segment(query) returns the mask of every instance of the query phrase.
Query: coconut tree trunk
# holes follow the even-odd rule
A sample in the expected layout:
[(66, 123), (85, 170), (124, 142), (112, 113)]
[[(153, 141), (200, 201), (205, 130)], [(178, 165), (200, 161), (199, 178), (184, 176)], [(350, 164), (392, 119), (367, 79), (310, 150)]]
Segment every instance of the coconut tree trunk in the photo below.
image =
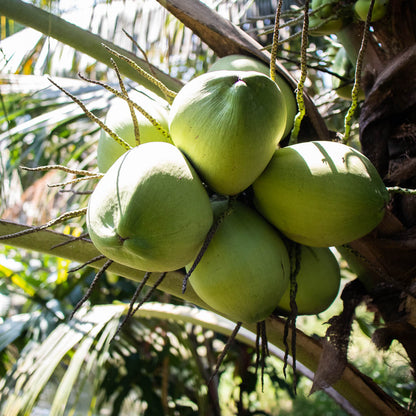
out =
[[(374, 34), (370, 37), (369, 48), (370, 52), (365, 61), (362, 76), (362, 84), (366, 94), (366, 99), (362, 106), (360, 117), (360, 138), (363, 151), (371, 160), (389, 187), (416, 188), (416, 3), (402, 0), (391, 0), (389, 18), (374, 23)], [(374, 303), (385, 322), (385, 326), (376, 331), (374, 339), (379, 348), (388, 348), (392, 340), (396, 339), (404, 345), (414, 371), (416, 367), (416, 319), (415, 285), (416, 267), (416, 194), (394, 193), (385, 218), (381, 225), (369, 235), (350, 244), (359, 257), (367, 272), (367, 286)], [(343, 33), (343, 38), (351, 47), (351, 40), (355, 39), (350, 28), (350, 33)]]

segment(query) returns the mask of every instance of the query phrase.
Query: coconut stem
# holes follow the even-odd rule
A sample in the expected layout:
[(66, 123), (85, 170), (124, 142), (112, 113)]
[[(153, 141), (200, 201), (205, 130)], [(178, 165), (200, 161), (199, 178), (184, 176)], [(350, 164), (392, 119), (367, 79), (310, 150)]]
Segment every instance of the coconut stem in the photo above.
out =
[(298, 107), (298, 112), (295, 117), (294, 121), (294, 125), (292, 129), (289, 144), (293, 144), (296, 143), (299, 134), (301, 123), (306, 112), (306, 107), (305, 107), (303, 94), (304, 90), (304, 84), (306, 80), (307, 74), (307, 49), (308, 39), (309, 17), (308, 13), (309, 5), (309, 0), (305, 0), (304, 11), (304, 17), (302, 30), (301, 51), (301, 74), (296, 90), (296, 99)]
[(127, 150), (131, 150), (131, 146), (120, 137), (114, 132), (110, 129), (97, 117), (93, 113), (89, 111), (81, 100), (80, 100), (50, 79), (49, 77), (48, 79), (53, 85), (64, 93), (74, 101), (84, 112), (89, 118), (97, 124), (109, 134), (113, 139)]
[(282, 4), (282, 0), (279, 0), (276, 11), (275, 18), (273, 37), (271, 52), (270, 65), (270, 77), (274, 82), (276, 79), (276, 64), (278, 44), (279, 34), (279, 29), (280, 19)]
[(151, 272), (146, 272), (142, 280), (139, 285), (136, 289), (131, 299), (129, 304), (129, 308), (124, 318), (120, 323), (115, 333), (112, 338), (112, 342), (114, 340), (126, 323), (134, 314), (134, 304), (142, 291), (144, 287), (151, 275)]
[(228, 208), (223, 212), (213, 224), (209, 230), (202, 246), (193, 264), (184, 277), (182, 285), (182, 293), (185, 293), (188, 281), (191, 275), (201, 260), (217, 230), (219, 226), (223, 221), (233, 210), (233, 203), (236, 198), (230, 198)]
[(77, 303), (72, 312), (69, 319), (71, 320), (79, 309), (91, 295), (91, 294), (98, 282), (101, 277), (107, 269), (113, 262), (112, 260), (107, 260), (105, 264), (102, 267), (96, 274), (90, 286), (85, 294), (79, 302)]
[[(89, 265), (105, 258), (105, 256), (103, 255), (99, 255), (85, 262), (79, 266), (72, 268), (68, 270), (68, 274), (71, 273), (73, 273), (79, 270), (80, 270), (88, 265)], [(67, 244), (73, 241), (74, 240), (67, 240), (69, 241), (64, 243)], [(54, 246), (57, 247), (58, 247), (58, 245)]]
[(67, 173), (76, 174), (76, 175), (93, 176), (100, 175), (97, 173), (95, 173), (85, 170), (72, 169), (67, 167), (63, 165), (48, 165), (44, 166), (40, 166), (32, 168), (21, 166), (20, 165), (20, 169), (28, 171), (34, 171), (32, 172), (40, 171), (61, 170)]
[[(86, 241), (90, 241), (88, 233), (87, 233), (80, 234), (82, 235), (71, 237), (73, 238), (68, 239), (63, 242), (52, 246), (51, 249), (52, 250), (63, 246), (71, 243), (75, 241), (86, 240)], [(99, 257), (103, 258), (106, 256), (96, 256)], [(78, 270), (83, 267), (81, 265), (78, 269), (77, 267)]]
[(144, 297), (135, 308), (133, 311), (133, 314), (137, 312), (137, 311), (150, 297), (157, 288), (162, 282), (166, 276), (167, 274), (167, 272), (162, 272), (157, 280), (146, 295)]
[(293, 377), (293, 390), (296, 395), (296, 386), (297, 382), (296, 369), (296, 320), (298, 312), (296, 303), (297, 283), (296, 279), (300, 269), (301, 253), (301, 249), (300, 245), (295, 243), (290, 248), (291, 271), (290, 274), (290, 313), (286, 321), (284, 331), (284, 341), (285, 349), (283, 373), (286, 378), (287, 361), (289, 353), (289, 346), (287, 340), (290, 330), (291, 334), (291, 345)]
[(146, 52), (130, 34), (124, 29), (122, 29), (123, 32), (132, 42), (139, 50), (142, 53), (143, 57), (149, 68), (149, 70), (153, 77), (157, 78), (157, 75), (149, 60)]
[(217, 362), (213, 372), (208, 382), (209, 386), (216, 375), (217, 375), (220, 367), (233, 342), (236, 337), (238, 332), (242, 325), (242, 322), (237, 322), (235, 327), (233, 331), (229, 337), (222, 351), (217, 360)]
[[(134, 131), (136, 146), (140, 145), (140, 131), (135, 111), (132, 102), (128, 101), (127, 103), (129, 107), (130, 113), (132, 120), (134, 128)], [(111, 57), (110, 60), (113, 66), (117, 76), (122, 94), (126, 97), (128, 97), (128, 94), (124, 83), (121, 76), (120, 72), (116, 63)]]
[[(303, 22), (304, 18), (302, 14), (284, 22), (279, 26), (279, 30), (283, 28), (297, 25), (302, 22)], [(299, 31), (285, 38), (278, 42), (278, 46), (298, 38), (302, 35), (302, 31)], [(336, 13), (324, 19), (318, 26), (314, 26), (313, 29), (318, 29), (323, 26), (328, 22), (332, 20), (336, 17)], [(308, 13), (309, 17), (316, 14), (325, 7), (328, 5), (324, 4), (309, 12)], [(275, 32), (274, 25), (273, 28), (264, 30), (258, 33), (262, 35), (267, 35), (271, 34)], [(300, 7), (302, 8), (296, 9), (296, 13), (305, 9), (304, 7)], [(266, 49), (271, 49), (270, 44)], [(283, 16), (288, 13), (282, 13)]]
[(416, 189), (403, 188), (398, 186), (393, 186), (395, 187), (388, 187), (386, 188), (389, 193), (407, 194), (410, 195), (416, 195)]
[(361, 79), (362, 68), (364, 56), (368, 41), (371, 18), (375, 0), (371, 0), (366, 20), (364, 26), (362, 40), (359, 52), (358, 53), (355, 71), (354, 82), (351, 95), (352, 101), (344, 120), (344, 128), (345, 130), (343, 140), (343, 144), (348, 144), (350, 137), (353, 117), (358, 106), (358, 99), (360, 87)]
[(153, 285), (149, 291), (139, 303), (135, 308), (134, 305), (135, 302), (141, 293), (145, 285), (148, 281), (151, 275), (151, 272), (146, 272), (143, 279), (140, 284), (137, 288), (130, 301), (129, 306), (127, 313), (124, 318), (120, 323), (113, 337), (112, 338), (111, 342), (114, 340), (126, 323), (137, 311), (150, 297), (153, 293), (156, 288), (160, 285), (168, 273), (166, 272), (161, 273), (158, 279)]
[(63, 187), (67, 185), (71, 185), (79, 183), (87, 180), (94, 179), (99, 179), (103, 177), (105, 175), (101, 174), (96, 174), (98, 175), (92, 175), (84, 177), (78, 178), (73, 179), (68, 181), (51, 184), (46, 185), (50, 188), (57, 187)]
[(170, 105), (177, 93), (167, 88), (163, 83), (153, 76), (145, 71), (138, 65), (132, 60), (125, 56), (112, 49), (103, 43), (102, 46), (110, 52), (110, 53), (126, 62), (133, 68), (142, 76), (151, 82), (159, 88), (163, 92), (166, 98)]
[[(142, 114), (155, 128), (159, 130), (164, 137), (167, 138), (170, 143), (173, 144), (173, 142), (169, 133), (164, 127), (146, 111), (136, 103), (130, 99), (127, 95), (104, 83), (99, 81), (86, 78), (82, 74), (78, 73), (78, 76), (82, 79), (88, 82), (101, 86), (118, 97), (124, 100)], [(119, 140), (113, 135), (118, 136), (113, 132), (106, 126), (102, 128), (116, 141)]]
[(88, 208), (83, 208), (67, 212), (52, 220), (40, 226), (30, 228), (14, 233), (0, 236), (0, 240), (4, 240), (14, 238), (33, 233), (43, 230), (64, 221), (70, 219), (86, 214)]
[(259, 365), (261, 369), (261, 389), (264, 393), (264, 377), (265, 363), (266, 357), (270, 355), (268, 345), (268, 344), (265, 319), (264, 321), (257, 322), (256, 329), (256, 363), (255, 367), (256, 375), (257, 376)]

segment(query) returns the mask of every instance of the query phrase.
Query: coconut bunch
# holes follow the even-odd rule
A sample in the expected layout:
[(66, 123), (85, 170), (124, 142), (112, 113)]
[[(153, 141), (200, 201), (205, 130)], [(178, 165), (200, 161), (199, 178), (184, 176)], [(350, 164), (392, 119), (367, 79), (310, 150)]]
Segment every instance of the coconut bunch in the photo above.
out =
[[(358, 0), (354, 2), (342, 2), (335, 0), (311, 0), (309, 11), (309, 35), (318, 37), (328, 35), (335, 34), (341, 31), (352, 19), (365, 22), (370, 8), (371, 0)], [(389, 0), (375, 0), (373, 6), (370, 21), (373, 22), (380, 20), (386, 16), (389, 5)]]
[[(316, 314), (326, 309), (336, 297), (340, 282), (339, 265), (329, 247), (345, 244), (363, 236), (376, 227), (383, 217), (388, 200), (388, 193), (374, 166), (362, 153), (341, 143), (322, 141), (308, 142), (282, 147), (278, 143), (291, 132), (296, 111), (295, 95), (285, 80), (278, 77), (273, 81), (269, 76), (269, 68), (254, 59), (240, 56), (230, 56), (219, 60), (210, 71), (191, 80), (179, 91), (169, 108), (157, 111), (149, 106), (149, 113), (170, 135), (157, 136), (156, 131), (142, 129), (145, 142), (125, 152), (107, 138), (100, 139), (98, 159), (105, 174), (91, 195), (87, 212), (88, 231), (96, 248), (109, 259), (140, 270), (165, 272), (185, 268), (190, 283), (200, 298), (215, 310), (238, 322), (254, 323), (262, 321), (276, 309), (281, 313), (289, 313), (292, 307), (291, 281), (297, 280), (296, 302), (298, 314)], [(122, 130), (113, 126), (124, 140), (128, 141), (126, 126)]]

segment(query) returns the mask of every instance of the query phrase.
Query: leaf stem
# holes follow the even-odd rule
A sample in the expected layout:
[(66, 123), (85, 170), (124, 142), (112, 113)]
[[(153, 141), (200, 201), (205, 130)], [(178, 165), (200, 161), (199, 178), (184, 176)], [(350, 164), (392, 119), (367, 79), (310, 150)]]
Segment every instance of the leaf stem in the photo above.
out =
[(298, 107), (298, 112), (295, 117), (294, 121), (294, 125), (292, 129), (289, 144), (293, 144), (296, 143), (299, 134), (301, 123), (306, 113), (306, 109), (303, 96), (304, 88), (304, 84), (306, 80), (307, 74), (307, 49), (308, 39), (309, 17), (308, 13), (309, 5), (309, 0), (306, 0), (305, 3), (303, 27), (302, 28), (301, 53), (301, 75), (297, 85), (296, 94), (296, 99)]
[(416, 195), (416, 189), (412, 189), (400, 187), (399, 186), (395, 186), (393, 187), (386, 187), (387, 191), (390, 193), (406, 194), (411, 195)]
[(358, 99), (360, 87), (363, 62), (366, 49), (368, 41), (371, 18), (375, 0), (371, 0), (370, 6), (368, 12), (363, 31), (362, 39), (360, 49), (357, 58), (356, 66), (355, 71), (354, 82), (351, 95), (352, 101), (349, 109), (345, 117), (344, 124), (344, 132), (343, 143), (348, 144), (350, 137), (353, 117), (358, 106)]

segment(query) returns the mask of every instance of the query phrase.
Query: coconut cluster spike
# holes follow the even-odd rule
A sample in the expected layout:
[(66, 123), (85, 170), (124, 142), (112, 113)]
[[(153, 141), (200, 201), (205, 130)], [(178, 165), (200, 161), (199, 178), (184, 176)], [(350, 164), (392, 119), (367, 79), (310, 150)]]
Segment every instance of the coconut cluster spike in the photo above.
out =
[[(154, 133), (149, 135), (149, 141), (124, 152), (113, 162), (91, 196), (87, 216), (87, 226), (93, 243), (108, 258), (141, 270), (160, 272), (184, 268), (191, 271), (189, 281), (199, 296), (214, 309), (238, 322), (260, 322), (276, 309), (288, 311), (290, 265), (287, 245), (292, 242), (301, 245), (302, 259), (298, 278), (300, 282), (298, 296), (298, 313), (318, 313), (329, 306), (336, 295), (339, 285), (339, 267), (329, 247), (345, 244), (363, 236), (376, 227), (383, 217), (390, 196), (376, 170), (365, 156), (351, 147), (335, 142), (319, 141), (295, 144), (281, 148), (279, 144), (292, 127), (294, 94), (281, 79), (272, 80), (266, 75), (268, 68), (250, 57), (231, 56), (218, 60), (210, 71), (191, 80), (177, 94), (168, 110), (166, 126), (174, 144), (164, 142)], [(313, 305), (304, 300), (303, 291), (308, 292), (320, 275), (326, 275), (328, 292), (312, 300), (322, 299), (321, 305)], [(215, 229), (208, 242), (206, 238), (216, 220), (227, 208), (230, 197), (237, 199), (230, 212)], [(112, 149), (101, 146), (98, 150), (98, 159), (114, 157)]]
[[(87, 229), (92, 242), (106, 259), (151, 273), (185, 269), (191, 285), (199, 297), (213, 309), (241, 324), (262, 322), (275, 311), (287, 316), (295, 305), (298, 314), (316, 314), (326, 309), (336, 297), (340, 280), (339, 265), (328, 247), (346, 244), (371, 231), (382, 219), (390, 196), (372, 163), (357, 150), (338, 142), (316, 141), (279, 147), (282, 139), (290, 134), (296, 110), (295, 94), (281, 78), (270, 79), (267, 67), (251, 58), (232, 56), (220, 59), (210, 71), (189, 81), (175, 97), (170, 106), (137, 95), (139, 103), (152, 120), (138, 116), (132, 121), (130, 102), (109, 110), (108, 121), (115, 133), (100, 139), (97, 158), (103, 174), (90, 197), (87, 210)], [(296, 294), (290, 282), (292, 273), (290, 249), (297, 245)], [(114, 137), (119, 137), (132, 148), (123, 147)], [(140, 144), (136, 145), (137, 129), (140, 128)], [(110, 114), (117, 120), (110, 123)]]
[[(273, 312), (289, 316), (294, 323), (297, 314), (317, 314), (328, 308), (338, 294), (340, 283), (339, 266), (329, 247), (345, 244), (371, 231), (382, 219), (390, 196), (376, 170), (368, 159), (356, 149), (338, 142), (316, 141), (280, 147), (279, 142), (290, 133), (296, 111), (294, 94), (282, 79), (267, 76), (267, 67), (251, 58), (239, 56), (229, 56), (218, 61), (210, 71), (191, 80), (179, 92), (168, 109), (166, 126), (173, 143), (162, 142), (154, 132), (147, 141), (126, 152), (119, 146), (119, 156), (105, 146), (98, 147), (98, 159), (114, 158), (90, 198), (87, 215), (88, 232), (95, 246), (108, 258), (131, 267), (150, 272), (162, 272), (184, 268), (187, 272), (184, 289), (188, 280), (200, 298), (218, 312), (242, 324), (262, 322)], [(295, 292), (290, 281), (293, 274), (290, 252), (294, 244), (297, 248)]]

